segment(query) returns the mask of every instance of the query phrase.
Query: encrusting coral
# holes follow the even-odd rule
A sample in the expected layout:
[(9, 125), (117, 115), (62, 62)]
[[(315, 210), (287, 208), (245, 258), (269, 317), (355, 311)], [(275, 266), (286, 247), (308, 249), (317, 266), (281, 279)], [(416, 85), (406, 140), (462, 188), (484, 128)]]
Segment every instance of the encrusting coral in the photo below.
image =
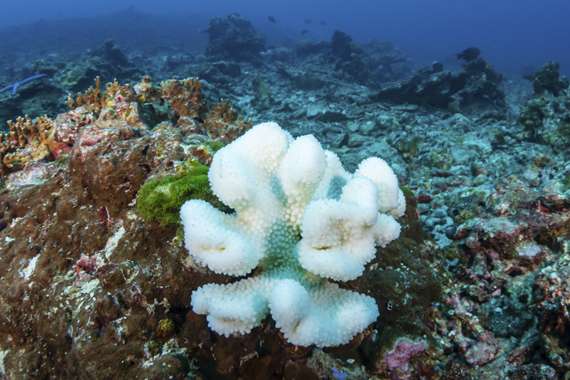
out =
[(210, 138), (219, 140), (225, 142), (233, 141), (240, 135), (252, 126), (241, 119), (238, 113), (228, 101), (222, 101), (214, 105), (208, 113), (204, 122), (204, 129)]
[(28, 117), (19, 117), (14, 121), (8, 121), (8, 133), (0, 133), (0, 176), (6, 172), (19, 169), (30, 162), (43, 159), (50, 156), (56, 157), (60, 151), (60, 144), (54, 140), (53, 129), (54, 121), (48, 118), (44, 116), (32, 120)]
[(232, 276), (251, 276), (228, 285), (208, 284), (194, 290), (191, 301), (194, 312), (206, 315), (210, 328), (224, 336), (248, 333), (270, 313), (287, 340), (294, 345), (334, 346), (346, 343), (377, 319), (379, 313), (377, 304), (372, 297), (342, 288), (332, 281), (350, 281), (364, 273), (365, 265), (375, 258), (377, 246), (383, 247), (399, 236), (400, 226), (395, 219), (405, 212), (405, 201), (396, 176), (386, 162), (376, 157), (363, 160), (354, 175), (345, 171), (337, 155), (324, 149), (311, 134), (295, 138), (274, 123), (264, 123), (255, 126), (238, 139), (218, 151), (214, 156), (208, 175), (212, 191), (224, 204), (234, 210), (233, 214), (224, 213), (203, 200), (190, 200), (183, 205), (180, 212), (184, 229), (185, 245), (194, 261), (217, 273)]

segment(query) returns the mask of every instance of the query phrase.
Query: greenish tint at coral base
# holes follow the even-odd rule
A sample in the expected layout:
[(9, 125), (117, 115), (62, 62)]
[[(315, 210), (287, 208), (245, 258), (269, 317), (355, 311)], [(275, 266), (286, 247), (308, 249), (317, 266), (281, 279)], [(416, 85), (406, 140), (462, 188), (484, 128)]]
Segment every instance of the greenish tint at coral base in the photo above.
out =
[(136, 207), (138, 213), (145, 221), (152, 222), (158, 222), (162, 225), (175, 225), (179, 224), (179, 212), (180, 208), (184, 202), (190, 199), (201, 199), (209, 202), (217, 206), (221, 206), (216, 198), (211, 191), (208, 180), (208, 166), (201, 163), (195, 160), (188, 160), (177, 169), (177, 174), (164, 176), (159, 178), (150, 179), (142, 186), (137, 195)]

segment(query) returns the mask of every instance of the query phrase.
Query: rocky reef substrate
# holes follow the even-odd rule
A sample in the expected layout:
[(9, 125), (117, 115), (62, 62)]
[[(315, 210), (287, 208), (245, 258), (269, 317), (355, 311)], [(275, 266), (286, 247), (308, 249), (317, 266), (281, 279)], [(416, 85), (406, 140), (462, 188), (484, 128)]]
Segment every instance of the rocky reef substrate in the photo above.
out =
[[(29, 68), (26, 75), (56, 65), (51, 77), (29, 84), (14, 96), (0, 97), (0, 117), (11, 119), (0, 138), (0, 378), (299, 379), (561, 379), (570, 371), (568, 333), (570, 292), (567, 281), (570, 270), (570, 163), (567, 145), (568, 83), (553, 63), (534, 74), (525, 97), (513, 96), (515, 84), (506, 82), (472, 48), (462, 52), (463, 70), (449, 73), (438, 64), (406, 78), (404, 59), (393, 47), (383, 44), (359, 45), (340, 31), (330, 41), (264, 49), (254, 43), (258, 53), (253, 62), (231, 55), (167, 53), (141, 57), (110, 42), (83, 54), (80, 62), (91, 71), (65, 65), (53, 57)], [(177, 215), (181, 203), (193, 197), (215, 202), (204, 177), (213, 154), (259, 121), (275, 120), (295, 136), (312, 133), (352, 171), (365, 156), (380, 156), (387, 160), (400, 178), (408, 205), (400, 238), (381, 251), (362, 275), (345, 287), (373, 297), (380, 308), (380, 319), (346, 345), (324, 349), (289, 345), (269, 318), (246, 336), (223, 337), (209, 330), (205, 317), (195, 314), (189, 305), (191, 291), (204, 284), (229, 281), (194, 264), (184, 249)], [(215, 21), (238, 27), (244, 23), (231, 18)], [(257, 31), (248, 34), (259, 43)]]

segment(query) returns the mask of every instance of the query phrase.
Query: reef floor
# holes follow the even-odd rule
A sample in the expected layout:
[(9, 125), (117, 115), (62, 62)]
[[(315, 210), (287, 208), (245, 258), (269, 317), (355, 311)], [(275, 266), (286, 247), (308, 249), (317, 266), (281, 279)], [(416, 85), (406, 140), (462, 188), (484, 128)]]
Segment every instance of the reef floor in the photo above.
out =
[[(570, 100), (568, 85), (549, 64), (530, 81), (501, 79), (477, 54), (451, 72), (437, 65), (415, 71), (391, 46), (361, 46), (338, 34), (332, 41), (259, 50), (252, 60), (219, 55), (212, 40), (208, 54), (165, 53), (143, 54), (108, 43), (74, 58), (56, 55), (21, 65), (18, 79), (37, 71), (50, 75), (23, 85), (16, 93), (0, 93), (0, 121), (8, 127), (0, 138), (0, 379), (48, 378), (103, 379), (121, 378), (174, 379), (564, 379), (570, 371), (570, 150)], [(364, 157), (380, 156), (391, 164), (405, 190), (408, 205), (401, 238), (380, 251), (363, 276), (346, 286), (376, 298), (381, 316), (371, 327), (344, 346), (325, 349), (295, 347), (286, 342), (269, 318), (249, 335), (224, 338), (209, 330), (205, 318), (192, 312), (189, 302), (191, 291), (204, 283), (229, 281), (195, 265), (183, 248), (176, 217), (181, 200), (191, 197), (208, 198), (187, 175), (209, 165), (213, 152), (258, 122), (275, 121), (295, 136), (314, 133), (324, 147), (337, 153), (350, 172)], [(176, 189), (171, 197), (148, 200), (141, 191), (150, 181)], [(5, 63), (0, 68), (0, 83), (13, 83), (14, 71)], [(255, 50), (259, 41), (239, 42)]]

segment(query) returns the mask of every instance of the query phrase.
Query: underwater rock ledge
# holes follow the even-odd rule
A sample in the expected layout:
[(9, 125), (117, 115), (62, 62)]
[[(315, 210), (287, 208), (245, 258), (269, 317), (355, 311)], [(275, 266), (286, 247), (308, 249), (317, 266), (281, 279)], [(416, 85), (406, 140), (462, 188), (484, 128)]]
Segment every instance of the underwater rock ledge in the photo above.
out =
[[(401, 243), (386, 247), (378, 258), (390, 257), (385, 263), (375, 258), (362, 277), (348, 283), (348, 288), (370, 294), (380, 307), (381, 318), (347, 344), (324, 352), (311, 347), (301, 349), (288, 343), (269, 318), (245, 337), (220, 337), (208, 329), (205, 319), (193, 312), (189, 304), (191, 291), (210, 282), (225, 283), (228, 279), (193, 265), (182, 245), (177, 219), (165, 218), (168, 212), (177, 212), (177, 206), (160, 209), (151, 196), (161, 185), (169, 188), (175, 202), (197, 196), (201, 182), (183, 182), (178, 179), (201, 175), (195, 161), (208, 166), (215, 151), (248, 129), (250, 125), (233, 112), (220, 112), (220, 105), (206, 104), (192, 80), (153, 83), (148, 78), (135, 87), (123, 86), (116, 82), (101, 88), (100, 84), (69, 102), (72, 109), (52, 120), (38, 136), (37, 120), (21, 120), (17, 132), (25, 137), (6, 154), (22, 158), (17, 165), (6, 166), (1, 178), (0, 277), (7, 286), (0, 287), (0, 344), (6, 377), (108, 378), (125, 377), (181, 378), (192, 372), (196, 376), (238, 378), (263, 373), (287, 377), (316, 378), (341, 366), (336, 360), (355, 360), (354, 370), (363, 371), (382, 367), (382, 352), (388, 352), (398, 337), (427, 333), (427, 310), (439, 293), (439, 270), (423, 265), (419, 260), (433, 253), (420, 228), (411, 193), (406, 193), (408, 208), (402, 220)], [(167, 119), (149, 126), (140, 111), (153, 105), (166, 104), (172, 109)], [(153, 180), (155, 184), (145, 193), (138, 192)], [(390, 261), (399, 262), (399, 271), (392, 269)], [(199, 114), (201, 122), (186, 115)], [(402, 304), (403, 297), (416, 299)]]

